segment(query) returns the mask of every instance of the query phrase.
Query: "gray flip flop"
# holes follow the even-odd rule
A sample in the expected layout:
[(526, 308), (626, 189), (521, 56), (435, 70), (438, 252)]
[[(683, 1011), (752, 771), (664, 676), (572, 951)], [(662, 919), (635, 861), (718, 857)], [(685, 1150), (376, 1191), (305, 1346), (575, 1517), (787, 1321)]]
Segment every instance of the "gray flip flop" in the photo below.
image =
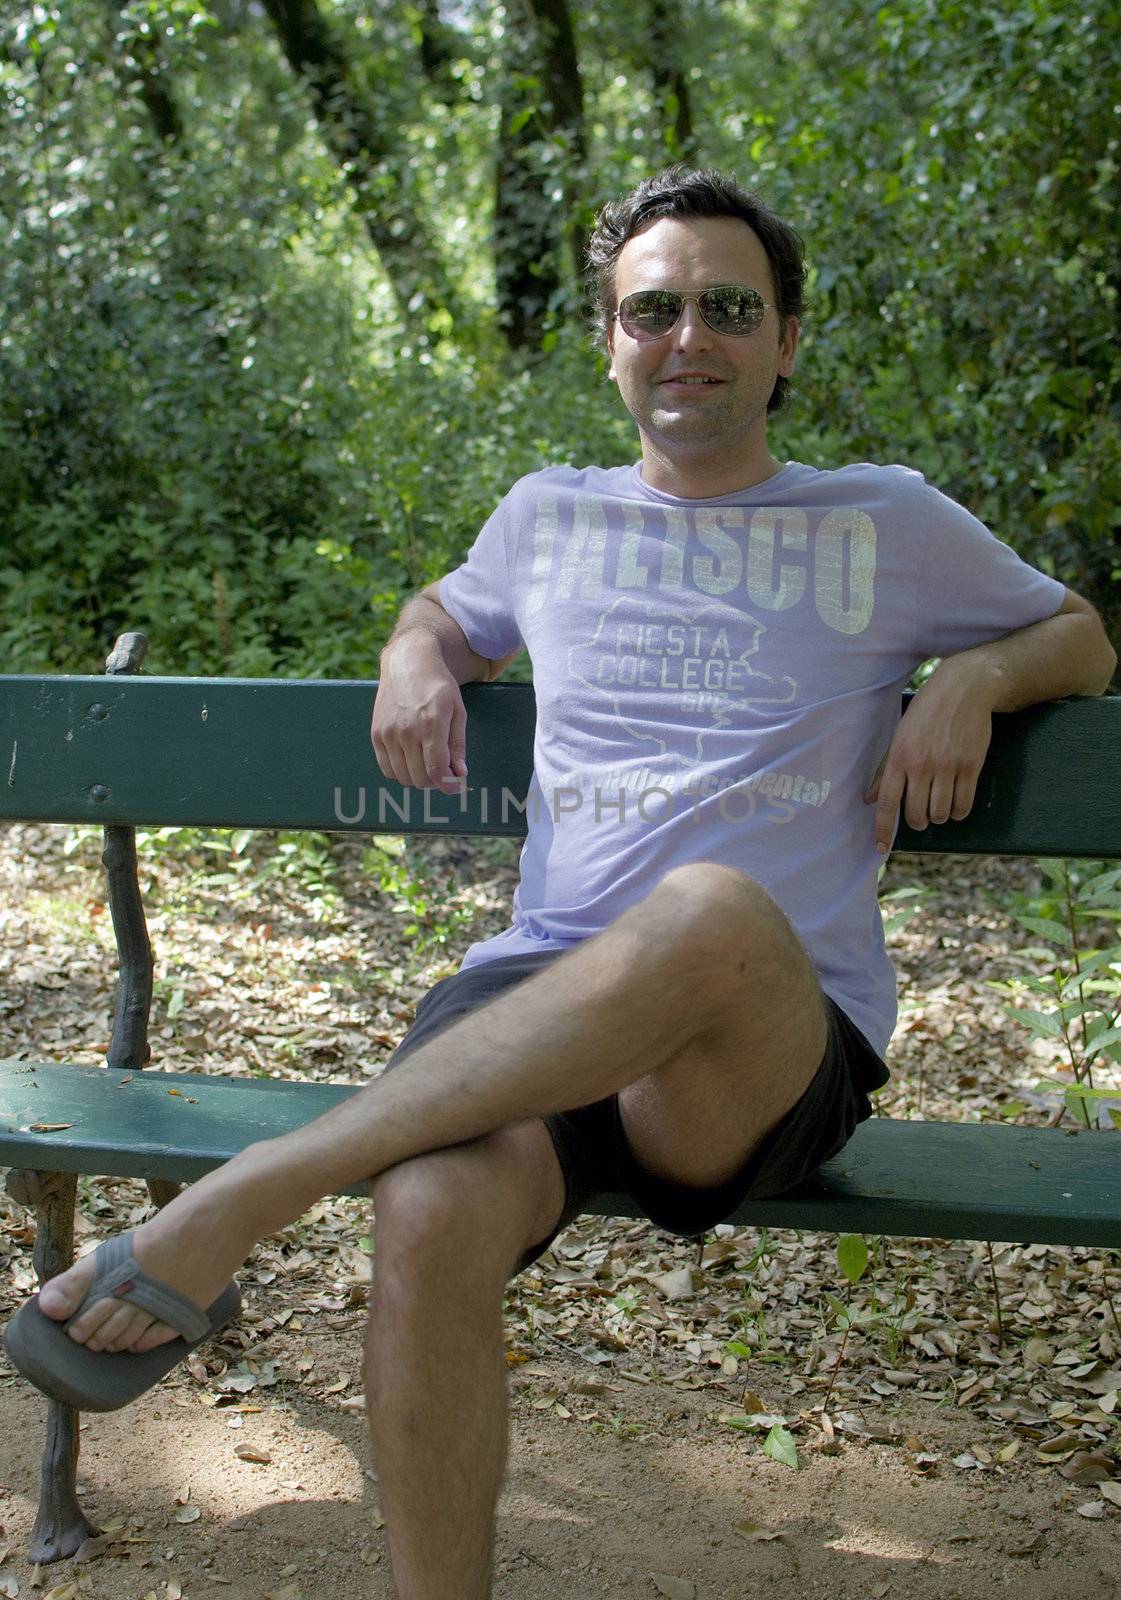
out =
[[(27, 1379), (46, 1394), (83, 1411), (111, 1411), (129, 1403), (164, 1377), (195, 1347), (236, 1316), (242, 1303), (238, 1285), (233, 1280), (206, 1311), (166, 1284), (146, 1273), (132, 1257), (130, 1232), (101, 1243), (94, 1255), (94, 1277), (81, 1307), (65, 1324), (44, 1315), (35, 1294), (10, 1320), (4, 1332), (4, 1347), (11, 1362)], [(71, 1339), (66, 1330), (92, 1302), (110, 1296), (138, 1306), (177, 1330), (180, 1337), (144, 1353), (93, 1351)]]

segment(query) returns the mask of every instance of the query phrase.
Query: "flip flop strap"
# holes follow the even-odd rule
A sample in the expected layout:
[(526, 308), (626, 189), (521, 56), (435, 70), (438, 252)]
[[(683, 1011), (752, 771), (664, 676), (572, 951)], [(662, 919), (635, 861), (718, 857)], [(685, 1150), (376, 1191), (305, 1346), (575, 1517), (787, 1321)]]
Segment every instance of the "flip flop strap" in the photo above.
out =
[(173, 1328), (190, 1344), (201, 1340), (211, 1329), (210, 1319), (193, 1301), (145, 1272), (132, 1255), (131, 1245), (132, 1235), (130, 1231), (102, 1243), (95, 1254), (94, 1276), (82, 1305), (70, 1320), (72, 1322), (94, 1303), (102, 1298), (115, 1298), (137, 1306)]

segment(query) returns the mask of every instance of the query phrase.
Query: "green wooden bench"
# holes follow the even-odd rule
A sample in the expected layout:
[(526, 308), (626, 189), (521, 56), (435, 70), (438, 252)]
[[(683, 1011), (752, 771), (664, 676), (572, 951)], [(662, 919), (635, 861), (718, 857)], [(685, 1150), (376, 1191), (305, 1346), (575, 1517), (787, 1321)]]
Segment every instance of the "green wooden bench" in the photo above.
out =
[[(248, 1144), (305, 1122), (354, 1091), (346, 1086), (163, 1073), (145, 1069), (152, 965), (136, 873), (135, 826), (193, 825), (399, 833), (521, 834), (535, 718), (533, 691), (523, 684), (467, 687), (470, 791), (465, 798), (403, 790), (380, 777), (368, 741), (374, 683), (135, 677), (146, 641), (126, 634), (110, 658), (107, 676), (0, 676), (0, 819), (104, 825), (110, 901), (121, 961), (118, 1002), (106, 1069), (23, 1059), (0, 1061), (0, 1157), (14, 1198), (37, 1210), (36, 1270), (46, 1278), (71, 1261), (77, 1174), (124, 1175), (146, 1180), (158, 1205)], [(1110, 1133), (871, 1119), (814, 1182), (780, 1198), (744, 1205), (733, 1219), (739, 1224), (949, 1238), (1121, 1246), (1121, 1144)], [(897, 850), (1121, 858), (1121, 700), (1066, 701), (998, 719), (971, 818), (915, 834), (903, 828)], [(70, 1554), (90, 1530), (74, 1494), (79, 1419), (71, 1409), (50, 1401), (42, 1496), (30, 1554), (42, 1562)], [(608, 1193), (594, 1208), (603, 1215), (638, 1215), (628, 1197)]]

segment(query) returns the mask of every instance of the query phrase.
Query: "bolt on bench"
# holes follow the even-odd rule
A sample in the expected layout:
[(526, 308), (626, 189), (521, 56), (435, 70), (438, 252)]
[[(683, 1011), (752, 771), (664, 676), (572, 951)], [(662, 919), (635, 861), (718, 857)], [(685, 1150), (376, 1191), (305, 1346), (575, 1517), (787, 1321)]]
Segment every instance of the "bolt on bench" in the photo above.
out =
[[(137, 879), (136, 826), (190, 825), (392, 833), (522, 835), (535, 721), (534, 692), (526, 685), (466, 686), (469, 767), (475, 785), (463, 798), (404, 790), (380, 777), (368, 740), (375, 683), (136, 677), (148, 642), (132, 633), (118, 641), (103, 676), (0, 676), (0, 820), (104, 825), (104, 861), (120, 962), (116, 1015), (105, 1067), (0, 1059), (0, 1159), (12, 1197), (37, 1212), (34, 1264), (41, 1281), (64, 1269), (72, 1259), (77, 1174), (121, 1175), (145, 1180), (157, 1206), (247, 1145), (302, 1125), (354, 1091), (346, 1086), (166, 1073), (147, 1070), (152, 959)], [(905, 1121), (873, 1117), (813, 1182), (778, 1198), (745, 1204), (733, 1219), (741, 1225), (1121, 1248), (1121, 1140), (1107, 1132)], [(1077, 699), (995, 719), (994, 739), (970, 818), (916, 834), (902, 827), (896, 850), (1121, 859), (1121, 699)], [(29, 1558), (43, 1563), (70, 1555), (92, 1531), (75, 1496), (78, 1413), (50, 1400), (41, 1497)], [(607, 1193), (594, 1208), (601, 1215), (637, 1216), (629, 1198)]]

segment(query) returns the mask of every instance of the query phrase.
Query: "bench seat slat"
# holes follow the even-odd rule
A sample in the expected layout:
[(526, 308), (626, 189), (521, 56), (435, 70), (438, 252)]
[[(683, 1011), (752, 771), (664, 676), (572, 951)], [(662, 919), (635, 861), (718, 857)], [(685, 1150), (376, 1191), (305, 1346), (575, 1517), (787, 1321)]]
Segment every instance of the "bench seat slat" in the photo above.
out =
[[(1109, 1132), (1022, 1128), (1000, 1124), (911, 1122), (876, 1117), (863, 1124), (843, 1152), (813, 1182), (780, 1198), (749, 1202), (732, 1219), (745, 1225), (897, 1235), (1121, 1247), (1121, 1141)], [(347, 1085), (102, 1069), (71, 1064), (0, 1061), (0, 1165), (191, 1182), (255, 1140), (278, 1136), (306, 1122), (357, 1090)], [(640, 1216), (628, 1197), (605, 1193), (589, 1208), (598, 1215)], [(26, 1130), (31, 1123), (71, 1123), (71, 1127), (41, 1135)]]

